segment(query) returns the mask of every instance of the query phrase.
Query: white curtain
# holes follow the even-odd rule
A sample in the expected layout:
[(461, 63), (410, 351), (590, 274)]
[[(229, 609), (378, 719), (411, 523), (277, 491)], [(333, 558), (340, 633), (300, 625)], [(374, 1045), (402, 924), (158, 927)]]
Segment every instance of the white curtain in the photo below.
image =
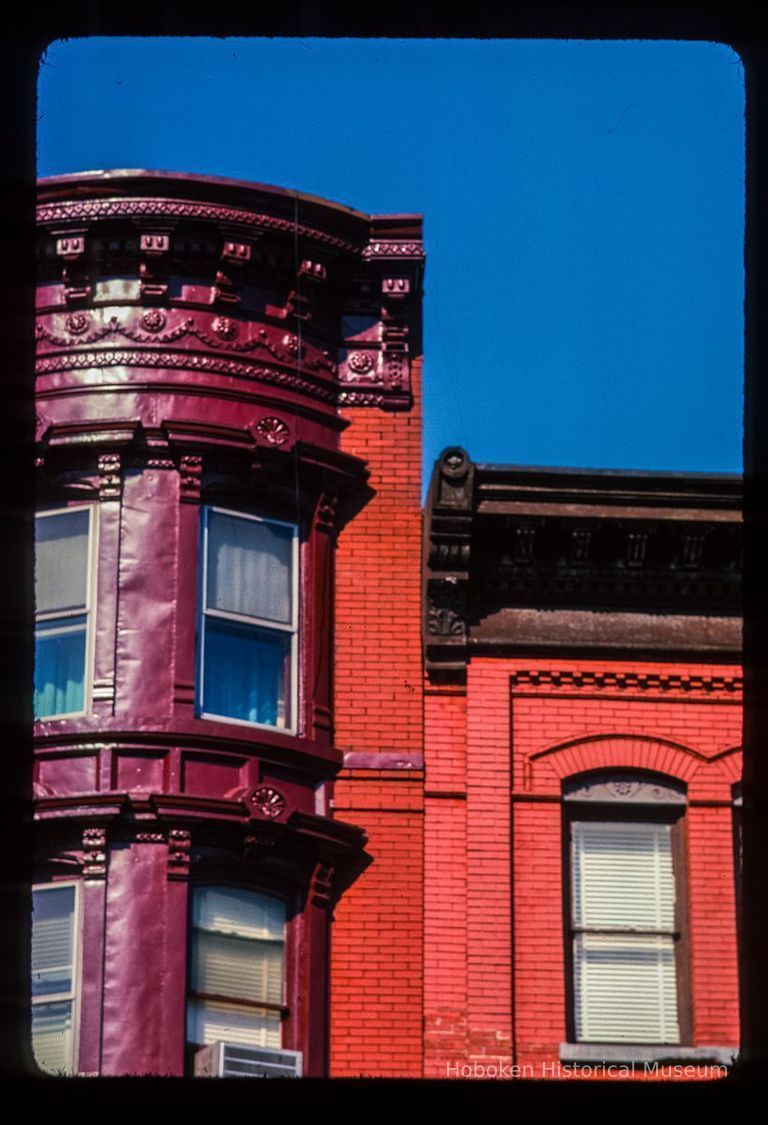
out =
[(36, 613), (46, 613), (86, 607), (87, 596), (86, 592), (88, 551), (89, 511), (84, 509), (36, 517), (36, 564), (35, 581)]
[(285, 624), (291, 624), (292, 596), (292, 558), (293, 528), (232, 516), (211, 510), (208, 517), (208, 540), (207, 607)]

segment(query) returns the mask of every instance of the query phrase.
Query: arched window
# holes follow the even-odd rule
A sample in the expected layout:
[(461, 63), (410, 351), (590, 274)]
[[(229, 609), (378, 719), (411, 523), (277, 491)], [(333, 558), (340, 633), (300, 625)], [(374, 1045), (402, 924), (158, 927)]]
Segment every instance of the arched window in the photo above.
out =
[(189, 992), (187, 1008), (187, 1038), (190, 1045), (200, 1046), (218, 1041), (274, 1048), (282, 1047), (281, 1026), (285, 1011), (284, 986), (286, 907), (281, 899), (249, 889), (224, 886), (195, 887), (192, 896), (191, 934), (189, 965)]
[(569, 781), (564, 786), (570, 867), (568, 885), (570, 903), (571, 1041), (617, 1044), (680, 1044), (689, 1041), (689, 1014), (682, 1000), (685, 973), (681, 828), (686, 799), (684, 788), (673, 780), (640, 773), (610, 772)]

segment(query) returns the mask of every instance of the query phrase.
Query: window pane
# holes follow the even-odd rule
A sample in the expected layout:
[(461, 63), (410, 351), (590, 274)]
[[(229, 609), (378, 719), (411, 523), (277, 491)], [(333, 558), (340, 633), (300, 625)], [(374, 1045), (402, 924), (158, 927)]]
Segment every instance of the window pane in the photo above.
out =
[(37, 517), (35, 522), (36, 528), (36, 554), (35, 593), (37, 614), (70, 609), (86, 608), (87, 570), (89, 510), (80, 509), (72, 512)]
[(204, 622), (205, 638), (202, 710), (207, 713), (285, 728), (290, 722), (288, 711), (288, 688), (291, 644), (291, 635), (246, 626), (216, 618), (207, 617)]
[(195, 991), (252, 1004), (250, 1009), (222, 1001), (191, 999), (188, 1009), (188, 1037), (191, 1042), (208, 1043), (218, 1038), (233, 1042), (277, 1047), (281, 1046), (280, 1013), (259, 1010), (259, 1003), (283, 1004), (285, 925), (286, 915), (285, 903), (271, 896), (243, 888), (211, 887), (198, 889), (194, 894), (191, 963), (191, 988)]
[(191, 1000), (188, 1006), (187, 1015), (187, 1038), (189, 1042), (201, 1045), (212, 1043), (217, 1040), (275, 1048), (281, 1048), (281, 1020), (279, 1012), (254, 1011), (196, 1000)]
[(573, 854), (573, 897), (574, 925), (583, 926), (673, 930), (674, 925), (675, 888), (672, 861), (670, 826), (665, 824), (582, 821), (572, 824)]
[(72, 990), (73, 939), (75, 888), (71, 886), (33, 891), (32, 958), (32, 979), (33, 995), (64, 993)]
[(673, 937), (661, 936), (579, 934), (574, 941), (576, 1038), (583, 1041), (649, 1043), (679, 1043), (676, 976)]
[(50, 716), (82, 711), (84, 707), (84, 690), (86, 643), (86, 627), (84, 615), (64, 620), (52, 620), (38, 625), (36, 632), (35, 657), (35, 683), (34, 710), (37, 717)]
[(32, 1005), (32, 1039), (34, 1055), (40, 1067), (47, 1072), (56, 1073), (61, 1071), (70, 1072), (72, 1067), (72, 1004), (68, 1001)]
[(281, 900), (245, 889), (223, 887), (219, 888), (200, 888), (195, 894), (193, 917), (195, 926), (220, 933), (230, 933), (245, 937), (283, 939), (285, 920), (285, 906)]
[(244, 1001), (283, 1004), (283, 942), (216, 934), (200, 930), (196, 932), (192, 971), (192, 986), (194, 991)]
[(292, 559), (293, 529), (265, 522), (239, 518), (210, 510), (208, 519), (207, 607), (286, 624), (291, 624), (292, 596)]

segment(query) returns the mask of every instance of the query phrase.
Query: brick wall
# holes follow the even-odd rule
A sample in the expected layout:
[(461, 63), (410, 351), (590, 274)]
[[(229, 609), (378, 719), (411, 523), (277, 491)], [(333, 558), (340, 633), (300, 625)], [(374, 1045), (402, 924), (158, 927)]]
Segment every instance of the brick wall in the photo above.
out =
[[(342, 449), (367, 461), (375, 496), (339, 537), (336, 559), (334, 701), (335, 745), (343, 751), (400, 756), (413, 759), (423, 753), (423, 708), (420, 617), (421, 581), (421, 419), (420, 360), (412, 362), (414, 405), (410, 411), (389, 411), (372, 407), (347, 409), (344, 416), (352, 423), (342, 436)], [(335, 787), (334, 810), (342, 819), (365, 826), (370, 838), (366, 851), (371, 862), (342, 896), (336, 908), (332, 927), (330, 1073), (336, 1075), (422, 1076), (423, 905), (423, 775), (421, 770), (352, 769), (343, 771)]]
[(694, 1045), (735, 1045), (739, 1040), (731, 786), (740, 777), (741, 701), (734, 666), (591, 661), (475, 658), (469, 664), (465, 698), (454, 689), (429, 688), (426, 701), (425, 982), (426, 1074), (446, 1077), (448, 1065), (506, 1063), (532, 1067), (538, 1077), (543, 1063), (552, 1064), (566, 1035), (566, 984), (561, 787), (563, 778), (591, 769), (611, 767), (656, 770), (686, 783), (688, 796), (685, 833)]

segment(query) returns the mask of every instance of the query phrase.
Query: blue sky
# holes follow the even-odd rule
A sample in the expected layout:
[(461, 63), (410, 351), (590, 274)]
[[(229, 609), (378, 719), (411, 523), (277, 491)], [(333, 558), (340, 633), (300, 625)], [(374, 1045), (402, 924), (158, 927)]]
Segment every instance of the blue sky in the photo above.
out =
[(709, 43), (632, 41), (323, 39), (93, 38), (52, 43), (40, 64), (37, 169), (41, 176), (108, 167), (168, 169), (229, 176), (308, 191), (368, 212), (423, 212), (428, 261), (425, 285), (425, 475), (442, 448), (458, 442), (478, 461), (608, 468), (741, 471), (743, 393), (744, 81), (740, 59), (728, 46)]

